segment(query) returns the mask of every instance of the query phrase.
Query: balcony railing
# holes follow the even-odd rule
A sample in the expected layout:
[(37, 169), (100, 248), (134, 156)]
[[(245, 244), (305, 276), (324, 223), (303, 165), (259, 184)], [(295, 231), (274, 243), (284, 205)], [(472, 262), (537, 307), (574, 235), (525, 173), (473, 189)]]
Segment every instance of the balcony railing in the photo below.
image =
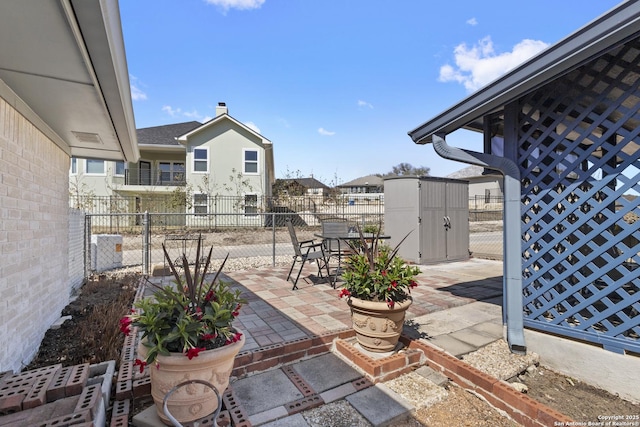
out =
[(186, 185), (186, 179), (185, 172), (177, 172), (163, 171), (159, 169), (152, 169), (130, 168), (125, 171), (125, 185), (156, 186), (181, 186)]

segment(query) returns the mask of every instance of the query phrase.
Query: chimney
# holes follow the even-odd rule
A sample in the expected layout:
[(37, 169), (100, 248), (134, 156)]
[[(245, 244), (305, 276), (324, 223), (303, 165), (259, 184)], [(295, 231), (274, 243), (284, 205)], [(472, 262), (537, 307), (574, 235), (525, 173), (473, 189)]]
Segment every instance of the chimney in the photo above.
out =
[(216, 108), (216, 117), (221, 115), (224, 114), (228, 114), (228, 110), (225, 102), (219, 102)]

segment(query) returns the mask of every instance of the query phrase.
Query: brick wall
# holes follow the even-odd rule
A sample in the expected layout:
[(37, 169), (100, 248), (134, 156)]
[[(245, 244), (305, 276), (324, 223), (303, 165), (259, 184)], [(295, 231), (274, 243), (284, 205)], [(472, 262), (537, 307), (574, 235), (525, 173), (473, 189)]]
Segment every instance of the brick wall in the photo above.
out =
[(86, 215), (83, 211), (76, 209), (69, 209), (69, 265), (69, 284), (73, 290), (79, 289), (84, 280), (84, 239), (85, 241), (84, 231), (85, 219)]
[(26, 114), (28, 109), (15, 95), (5, 98), (7, 90), (2, 81), (0, 95), (0, 342), (0, 372), (9, 370), (18, 371), (33, 358), (47, 329), (59, 316), (69, 300), (68, 201), (68, 180), (69, 156), (49, 139), (20, 113), (14, 105)]

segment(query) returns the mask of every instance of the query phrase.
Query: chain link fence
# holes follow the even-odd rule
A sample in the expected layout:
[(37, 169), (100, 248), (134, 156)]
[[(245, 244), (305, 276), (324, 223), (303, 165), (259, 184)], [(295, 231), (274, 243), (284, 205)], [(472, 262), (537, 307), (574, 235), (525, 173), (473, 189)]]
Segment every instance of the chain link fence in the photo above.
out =
[[(384, 231), (384, 205), (342, 204), (321, 209), (315, 204), (315, 211), (299, 209), (303, 206), (314, 206), (300, 199), (297, 212), (288, 207), (280, 209), (285, 212), (225, 213), (92, 213), (85, 216), (84, 268), (85, 276), (116, 269), (128, 269), (151, 275), (154, 269), (167, 267), (163, 250), (164, 245), (170, 258), (175, 262), (184, 252), (191, 260), (195, 256), (197, 241), (201, 235), (205, 248), (213, 247), (213, 259), (219, 262), (229, 253), (229, 259), (224, 267), (226, 271), (266, 266), (290, 265), (293, 254), (293, 248), (285, 220), (290, 219), (296, 228), (297, 236), (300, 241), (314, 239), (321, 230), (321, 221), (334, 217), (344, 218), (353, 224), (368, 225), (381, 225)], [(485, 203), (477, 209), (470, 209), (470, 251), (473, 257), (495, 259), (502, 259), (502, 204), (492, 200), (491, 208)]]
[[(167, 266), (163, 249), (163, 244), (171, 261), (177, 261), (184, 252), (190, 260), (195, 259), (197, 241), (201, 235), (205, 248), (213, 247), (213, 259), (221, 261), (229, 253), (229, 258), (224, 270), (234, 270), (258, 267), (290, 264), (294, 253), (286, 222), (290, 219), (295, 226), (299, 241), (314, 239), (321, 230), (320, 222), (316, 214), (272, 213), (255, 214), (248, 217), (244, 214), (172, 214), (162, 213), (126, 214), (90, 214), (86, 216), (85, 234), (86, 243), (85, 271), (87, 275), (120, 268), (125, 268), (151, 275), (153, 268), (163, 268)], [(367, 225), (380, 225), (384, 216), (376, 213), (362, 213), (341, 216), (354, 224)]]

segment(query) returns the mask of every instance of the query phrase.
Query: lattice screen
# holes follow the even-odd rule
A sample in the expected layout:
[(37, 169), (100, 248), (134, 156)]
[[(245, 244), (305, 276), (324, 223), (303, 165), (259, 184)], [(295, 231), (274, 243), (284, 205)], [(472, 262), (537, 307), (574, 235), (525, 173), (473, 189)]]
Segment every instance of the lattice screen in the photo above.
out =
[(640, 136), (640, 44), (633, 42), (619, 48), (521, 100), (518, 160), (522, 175), (523, 284), (526, 325), (568, 336), (602, 344), (610, 350), (640, 352), (640, 208)]

